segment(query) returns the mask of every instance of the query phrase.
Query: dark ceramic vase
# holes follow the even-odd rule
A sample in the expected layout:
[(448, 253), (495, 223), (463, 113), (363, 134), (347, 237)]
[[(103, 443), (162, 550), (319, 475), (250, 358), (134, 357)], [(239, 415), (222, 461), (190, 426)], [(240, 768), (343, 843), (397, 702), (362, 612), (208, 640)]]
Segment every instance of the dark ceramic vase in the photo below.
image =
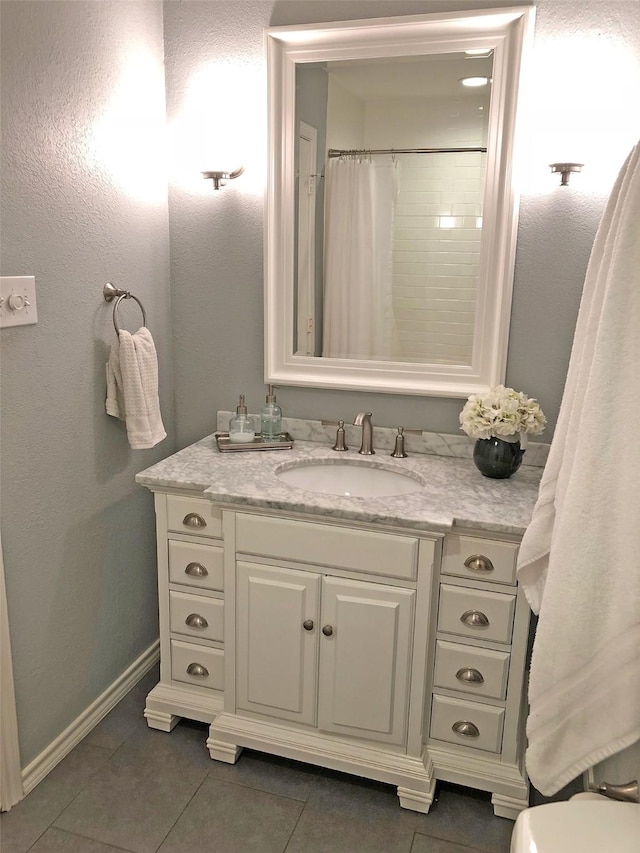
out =
[(519, 440), (515, 442), (506, 441), (495, 436), (488, 439), (478, 439), (474, 445), (473, 460), (478, 469), (485, 477), (500, 479), (508, 478), (516, 472), (521, 465), (525, 450), (521, 449)]

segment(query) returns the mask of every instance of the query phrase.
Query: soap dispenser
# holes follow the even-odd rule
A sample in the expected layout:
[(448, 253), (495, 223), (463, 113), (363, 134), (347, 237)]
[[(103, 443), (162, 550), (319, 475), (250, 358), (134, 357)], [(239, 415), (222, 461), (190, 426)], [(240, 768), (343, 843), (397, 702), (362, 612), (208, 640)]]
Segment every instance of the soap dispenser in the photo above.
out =
[(273, 385), (269, 385), (265, 403), (261, 410), (261, 436), (263, 441), (277, 441), (281, 435), (282, 429), (282, 411), (279, 405), (277, 405)]
[(232, 443), (249, 443), (254, 441), (255, 437), (255, 431), (253, 419), (248, 416), (244, 395), (240, 395), (236, 413), (230, 420), (229, 425), (229, 441)]

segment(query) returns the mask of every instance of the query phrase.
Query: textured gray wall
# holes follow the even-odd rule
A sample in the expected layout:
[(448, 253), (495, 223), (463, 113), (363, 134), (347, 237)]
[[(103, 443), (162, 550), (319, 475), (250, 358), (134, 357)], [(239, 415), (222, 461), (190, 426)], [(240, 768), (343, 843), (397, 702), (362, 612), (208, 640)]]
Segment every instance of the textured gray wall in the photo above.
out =
[[(22, 760), (24, 768), (158, 637), (152, 495), (134, 484), (134, 474), (174, 450), (166, 176), (147, 174), (136, 144), (147, 129), (139, 123), (150, 102), (156, 102), (164, 120), (162, 4), (145, 2), (99, 3), (76, 0), (69, 2), (2, 2), (2, 186), (2, 275), (36, 275), (38, 324), (2, 330), (1, 427), (2, 532)], [(153, 450), (130, 451), (123, 424), (105, 415), (105, 364), (114, 335), (111, 307), (102, 300), (102, 286), (109, 279), (134, 292), (143, 302), (159, 353), (162, 410), (169, 437)], [(121, 316), (131, 331), (140, 323), (137, 308), (129, 303)]]
[[(580, 82), (579, 73), (597, 68), (602, 81), (610, 74), (610, 54), (601, 48), (614, 46), (615, 55), (630, 54), (633, 85), (640, 89), (638, 5), (634, 0), (541, 0), (537, 5), (535, 48), (531, 70), (534, 86), (542, 87), (533, 120), (549, 139), (573, 107), (575, 94), (583, 101), (588, 94), (592, 127), (586, 135), (609, 133), (600, 140), (600, 158), (610, 155), (613, 165), (607, 186), (592, 190), (593, 162), (586, 162), (584, 176), (575, 176), (570, 187), (539, 194), (535, 187), (526, 188), (522, 197), (506, 383), (539, 398), (551, 424), (543, 438), (550, 440), (560, 402), (583, 282), (592, 242), (609, 190), (628, 150), (636, 140), (627, 125), (635, 109), (632, 103), (613, 113), (611, 91)], [(174, 186), (170, 187), (171, 264), (176, 370), (178, 443), (182, 447), (212, 430), (215, 410), (232, 407), (241, 392), (254, 412), (263, 400), (262, 199), (242, 191), (244, 176), (215, 196), (196, 196)], [(234, 90), (233, 68), (262, 61), (263, 27), (290, 24), (512, 5), (508, 3), (405, 0), (241, 0), (174, 3), (165, 2), (165, 40), (169, 119), (178, 119), (191, 78), (209, 64), (224, 60), (229, 63), (228, 86)], [(399, 424), (456, 434), (461, 400), (304, 389), (282, 386), (277, 397), (286, 415), (347, 420), (360, 409), (372, 409), (376, 424), (391, 426)], [(548, 80), (549, 48), (562, 43), (567, 48), (567, 62), (554, 68), (554, 80)], [(548, 154), (542, 147), (530, 155), (544, 168), (540, 181), (549, 183)], [(596, 39), (590, 51), (574, 60), (574, 50), (587, 36)], [(256, 118), (255, 146), (264, 145), (264, 134)], [(617, 137), (623, 141), (624, 152), (610, 142)], [(238, 114), (227, 113), (226, 122), (232, 126)], [(559, 113), (547, 112), (547, 103)]]

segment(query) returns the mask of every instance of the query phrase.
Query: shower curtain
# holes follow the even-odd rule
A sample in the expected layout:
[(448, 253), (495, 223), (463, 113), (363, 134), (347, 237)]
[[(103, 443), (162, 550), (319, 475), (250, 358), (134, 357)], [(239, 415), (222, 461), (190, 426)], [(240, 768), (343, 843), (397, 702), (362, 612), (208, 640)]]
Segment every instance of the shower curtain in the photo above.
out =
[(398, 189), (398, 165), (394, 158), (373, 160), (369, 157), (348, 156), (328, 161), (326, 190), (327, 198), (325, 217), (325, 263), (323, 329), (323, 357), (388, 361), (391, 356), (394, 329), (392, 305), (392, 256), (393, 230)]

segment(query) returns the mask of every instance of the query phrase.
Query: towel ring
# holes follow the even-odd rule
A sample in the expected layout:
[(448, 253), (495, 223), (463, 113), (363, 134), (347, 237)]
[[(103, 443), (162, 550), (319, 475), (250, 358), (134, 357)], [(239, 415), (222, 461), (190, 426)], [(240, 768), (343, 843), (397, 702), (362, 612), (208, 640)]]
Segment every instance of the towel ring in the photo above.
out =
[(117, 297), (117, 300), (114, 306), (113, 317), (113, 321), (116, 334), (119, 334), (120, 330), (117, 323), (117, 313), (119, 305), (123, 299), (133, 299), (139, 305), (143, 318), (143, 326), (146, 326), (146, 312), (140, 300), (130, 292), (115, 287), (112, 283), (109, 282), (104, 285), (103, 294), (105, 301), (110, 302)]

